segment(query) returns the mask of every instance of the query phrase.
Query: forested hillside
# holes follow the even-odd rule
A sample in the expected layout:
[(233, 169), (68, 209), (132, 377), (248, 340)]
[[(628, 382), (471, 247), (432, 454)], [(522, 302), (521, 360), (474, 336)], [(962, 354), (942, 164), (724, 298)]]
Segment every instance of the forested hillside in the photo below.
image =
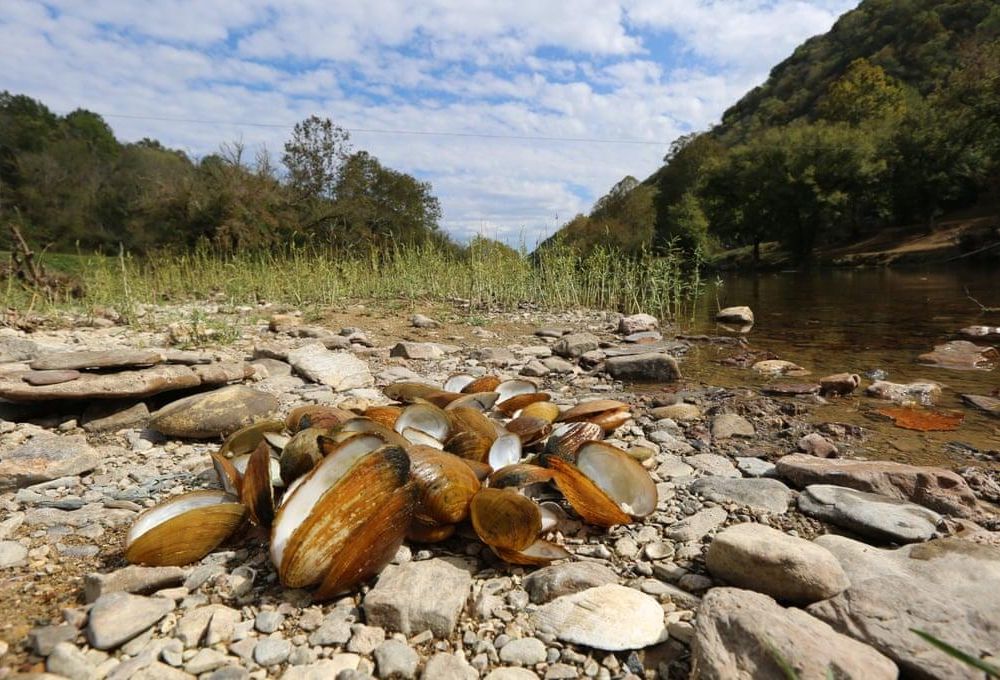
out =
[(588, 216), (578, 216), (561, 230), (557, 237), (585, 250), (599, 239), (662, 247), (670, 241), (700, 251), (777, 241), (798, 260), (808, 260), (818, 246), (853, 242), (888, 225), (920, 224), (932, 229), (939, 216), (1000, 193), (1000, 4), (992, 0), (865, 0), (858, 8), (842, 16), (828, 34), (811, 38), (771, 71), (770, 77), (727, 111), (714, 129), (681, 137), (672, 144), (659, 171), (641, 183), (628, 178), (609, 192)]
[[(312, 117), (297, 124), (279, 160), (261, 152), (251, 158), (239, 143), (222, 144), (220, 151), (197, 160), (148, 138), (135, 143), (120, 143), (101, 116), (81, 109), (59, 117), (37, 100), (3, 91), (0, 95), (0, 223), (13, 220), (35, 245), (55, 251), (125, 249), (136, 252), (204, 244), (223, 250), (303, 243), (321, 246), (348, 247), (449, 241), (437, 227), (441, 209), (428, 184), (382, 165), (373, 155), (352, 148), (347, 133), (326, 119)], [(0, 247), (6, 246), (6, 228), (0, 231)], [(284, 163), (287, 173), (278, 173), (278, 160)]]

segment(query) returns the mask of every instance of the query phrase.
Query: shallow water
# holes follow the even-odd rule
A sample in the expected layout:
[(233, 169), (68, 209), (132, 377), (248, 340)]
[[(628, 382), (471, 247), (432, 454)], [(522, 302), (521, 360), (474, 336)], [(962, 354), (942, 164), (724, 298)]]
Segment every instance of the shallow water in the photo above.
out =
[(875, 409), (890, 404), (859, 395), (872, 380), (863, 377), (862, 388), (853, 398), (832, 399), (829, 405), (811, 408), (810, 417), (817, 422), (844, 422), (862, 425), (872, 432), (865, 451), (873, 457), (918, 463), (957, 466), (973, 460), (953, 443), (962, 443), (983, 451), (1000, 451), (1000, 420), (963, 405), (958, 395), (965, 393), (987, 395), (1000, 386), (1000, 367), (992, 371), (956, 371), (919, 364), (918, 356), (949, 340), (963, 339), (956, 331), (970, 325), (1000, 326), (1000, 312), (983, 312), (966, 291), (987, 307), (1000, 307), (1000, 269), (985, 267), (954, 266), (929, 269), (876, 269), (725, 275), (718, 285), (708, 286), (691, 317), (680, 325), (693, 333), (732, 335), (712, 319), (719, 306), (749, 305), (755, 312), (755, 324), (746, 336), (753, 349), (768, 350), (813, 372), (809, 377), (768, 379), (755, 375), (752, 371), (720, 365), (717, 359), (732, 353), (732, 348), (702, 345), (693, 349), (685, 363), (687, 378), (725, 387), (761, 386), (769, 382), (805, 382), (836, 372), (864, 373), (873, 369), (883, 369), (892, 383), (931, 379), (943, 385), (944, 395), (935, 408), (964, 412), (965, 420), (957, 431), (921, 433), (900, 429), (870, 414)]

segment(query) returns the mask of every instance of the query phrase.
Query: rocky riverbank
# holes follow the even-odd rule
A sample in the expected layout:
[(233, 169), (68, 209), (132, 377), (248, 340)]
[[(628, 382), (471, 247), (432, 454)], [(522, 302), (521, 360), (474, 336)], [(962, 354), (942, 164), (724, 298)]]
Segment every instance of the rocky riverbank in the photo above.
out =
[[(910, 631), (919, 628), (977, 657), (1000, 658), (1000, 483), (990, 462), (956, 471), (865, 459), (865, 422), (811, 422), (803, 416), (823, 400), (862, 389), (874, 400), (920, 401), (932, 387), (864, 381), (851, 373), (810, 383), (797, 365), (767, 357), (734, 338), (683, 337), (644, 315), (520, 313), (477, 318), (474, 326), (439, 309), (432, 316), (359, 306), (312, 321), (289, 309), (202, 309), (193, 324), (191, 309), (144, 309), (143, 330), (116, 324), (116, 316), (40, 320), (32, 332), (0, 330), (0, 564), (0, 677), (45, 672), (68, 678), (489, 678), (780, 677), (785, 664), (803, 678), (834, 677), (980, 677)], [(315, 402), (359, 410), (388, 401), (380, 389), (401, 379), (441, 384), (455, 372), (531, 379), (563, 407), (591, 398), (619, 399), (630, 405), (632, 417), (607, 439), (642, 463), (657, 485), (657, 510), (640, 521), (606, 530), (580, 523), (568, 507), (550, 537), (573, 557), (539, 569), (502, 562), (465, 527), (441, 544), (406, 544), (371, 584), (332, 602), (313, 602), (309, 591), (282, 589), (261, 535), (248, 535), (188, 567), (128, 567), (123, 556), (123, 535), (141, 510), (182, 491), (219, 486), (208, 455), (219, 448), (220, 436), (260, 416)], [(731, 350), (732, 370), (775, 371), (790, 379), (766, 394), (750, 389), (723, 389), (684, 381), (684, 356), (694, 344), (710, 342)]]

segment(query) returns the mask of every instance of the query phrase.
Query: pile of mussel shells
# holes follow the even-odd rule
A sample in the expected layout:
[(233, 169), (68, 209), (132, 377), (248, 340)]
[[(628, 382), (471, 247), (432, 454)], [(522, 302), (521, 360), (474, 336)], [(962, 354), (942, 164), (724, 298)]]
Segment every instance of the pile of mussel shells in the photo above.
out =
[(368, 407), (362, 414), (326, 405), (307, 405), (292, 410), (284, 421), (261, 421), (231, 434), (211, 457), (222, 488), (181, 493), (140, 514), (126, 536), (125, 558), (132, 563), (162, 566), (192, 563), (252, 527), (260, 534), (270, 531), (270, 555), (283, 585), (291, 588), (316, 587), (314, 597), (320, 601), (350, 590), (376, 575), (393, 557), (404, 540), (428, 544), (450, 538), (461, 523), (469, 522), (477, 537), (505, 561), (522, 565), (543, 565), (571, 554), (549, 539), (565, 514), (562, 498), (584, 522), (603, 527), (627, 523), (652, 513), (657, 503), (656, 487), (647, 471), (625, 452), (601, 440), (631, 417), (627, 403), (604, 399), (586, 401), (563, 411), (531, 381), (460, 375), (450, 377), (442, 387), (413, 382), (392, 383), (384, 391), (394, 404)]

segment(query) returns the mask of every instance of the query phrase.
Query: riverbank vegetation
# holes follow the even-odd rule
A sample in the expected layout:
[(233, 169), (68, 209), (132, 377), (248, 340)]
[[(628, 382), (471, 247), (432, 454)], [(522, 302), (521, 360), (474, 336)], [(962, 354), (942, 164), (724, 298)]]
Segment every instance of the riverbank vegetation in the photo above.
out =
[(660, 169), (642, 183), (629, 176), (614, 187), (589, 215), (579, 215), (564, 226), (559, 237), (584, 250), (612, 238), (636, 249), (673, 241), (703, 251), (748, 246), (758, 255), (762, 243), (774, 241), (796, 262), (808, 261), (819, 247), (862, 241), (888, 226), (915, 224), (918, 230), (933, 231), (944, 214), (995, 201), (1000, 192), (1000, 6), (990, 0), (867, 0), (840, 18), (829, 33), (808, 40), (772, 71), (768, 80), (726, 111), (719, 125), (708, 131), (688, 134), (673, 142)]

